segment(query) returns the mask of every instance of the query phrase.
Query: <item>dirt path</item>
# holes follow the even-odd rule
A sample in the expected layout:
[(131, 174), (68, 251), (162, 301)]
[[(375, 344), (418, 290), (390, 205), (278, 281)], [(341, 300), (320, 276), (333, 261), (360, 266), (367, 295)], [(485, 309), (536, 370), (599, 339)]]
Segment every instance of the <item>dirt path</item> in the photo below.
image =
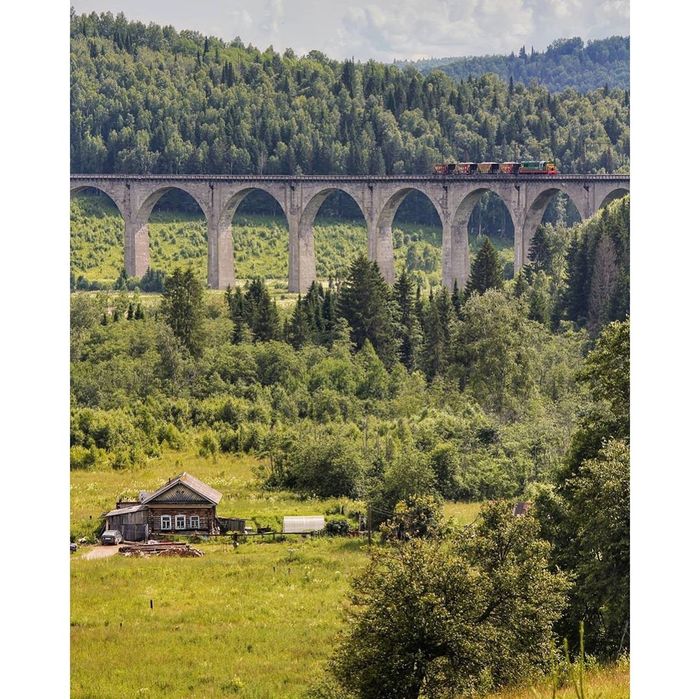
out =
[(112, 546), (95, 546), (81, 556), (82, 558), (90, 560), (109, 557), (118, 553), (119, 546), (116, 545)]

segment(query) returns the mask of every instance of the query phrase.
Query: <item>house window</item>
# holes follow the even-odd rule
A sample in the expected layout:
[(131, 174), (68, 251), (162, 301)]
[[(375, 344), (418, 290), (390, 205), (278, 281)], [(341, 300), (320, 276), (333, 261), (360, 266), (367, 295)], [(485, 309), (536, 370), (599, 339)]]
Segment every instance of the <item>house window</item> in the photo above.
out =
[(193, 529), (198, 529), (200, 526), (200, 517), (197, 515), (194, 515), (190, 516), (190, 528)]
[(162, 515), (161, 518), (161, 530), (170, 530), (172, 527), (171, 515)]
[(186, 528), (186, 517), (183, 513), (183, 515), (176, 515), (175, 518), (175, 529), (181, 530)]

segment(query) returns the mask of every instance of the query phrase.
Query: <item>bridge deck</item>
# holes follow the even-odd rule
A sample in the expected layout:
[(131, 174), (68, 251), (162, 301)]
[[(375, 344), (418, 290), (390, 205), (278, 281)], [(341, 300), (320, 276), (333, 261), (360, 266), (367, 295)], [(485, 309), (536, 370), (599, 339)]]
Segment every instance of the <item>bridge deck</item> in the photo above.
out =
[(70, 174), (70, 180), (79, 180), (156, 181), (206, 181), (229, 182), (249, 182), (253, 181), (293, 183), (298, 182), (359, 182), (363, 183), (420, 182), (445, 183), (454, 182), (525, 182), (527, 181), (562, 182), (619, 181), (629, 182), (630, 174), (592, 174), (526, 175), (500, 174), (452, 175), (447, 176), (411, 174), (403, 175), (233, 175), (207, 174), (150, 174), (146, 175), (136, 174)]

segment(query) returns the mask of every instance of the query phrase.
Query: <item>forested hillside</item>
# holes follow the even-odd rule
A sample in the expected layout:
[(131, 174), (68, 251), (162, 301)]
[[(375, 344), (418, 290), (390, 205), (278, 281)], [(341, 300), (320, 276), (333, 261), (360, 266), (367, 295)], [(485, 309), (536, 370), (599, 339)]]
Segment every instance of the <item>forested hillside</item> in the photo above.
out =
[[(583, 95), (570, 89), (555, 94), (542, 86), (526, 86), (489, 75), (456, 81), (439, 71), (425, 76), (415, 69), (378, 64), (333, 61), (315, 50), (300, 58), (289, 50), (282, 54), (187, 31), (127, 21), (122, 15), (95, 14), (71, 16), (71, 168), (73, 172), (236, 173), (425, 173), (443, 159), (496, 160), (553, 157), (564, 172), (626, 171), (629, 163), (629, 93), (621, 88), (600, 88)], [(562, 46), (558, 59), (565, 71), (573, 59)]]
[(555, 41), (542, 53), (522, 46), (518, 54), (443, 58), (396, 64), (402, 66), (413, 66), (426, 75), (437, 69), (457, 80), (492, 73), (507, 81), (511, 79), (528, 85), (534, 80), (553, 92), (560, 92), (570, 87), (583, 93), (605, 87), (629, 90), (630, 58), (630, 38), (616, 36), (605, 39), (588, 41), (586, 45), (579, 37)]

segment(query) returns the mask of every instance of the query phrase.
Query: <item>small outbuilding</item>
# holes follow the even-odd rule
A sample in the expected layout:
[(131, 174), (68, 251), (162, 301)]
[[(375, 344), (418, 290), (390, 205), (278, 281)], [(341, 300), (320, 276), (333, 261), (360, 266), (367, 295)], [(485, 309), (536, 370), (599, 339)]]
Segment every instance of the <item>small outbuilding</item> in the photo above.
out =
[(526, 502), (521, 501), (521, 502), (516, 502), (511, 513), (515, 516), (521, 516), (527, 514), (531, 508), (532, 504), (531, 502)]
[(141, 492), (139, 502), (118, 502), (116, 508), (105, 515), (107, 529), (118, 529), (126, 540), (137, 541), (148, 539), (151, 535), (178, 534), (196, 534), (211, 535), (219, 533), (219, 525), (216, 515), (216, 507), (222, 498), (222, 494), (189, 474), (185, 472), (169, 481), (153, 493)]
[(323, 515), (315, 515), (313, 516), (284, 516), (283, 521), (283, 534), (308, 534), (323, 531), (325, 527), (325, 520)]

